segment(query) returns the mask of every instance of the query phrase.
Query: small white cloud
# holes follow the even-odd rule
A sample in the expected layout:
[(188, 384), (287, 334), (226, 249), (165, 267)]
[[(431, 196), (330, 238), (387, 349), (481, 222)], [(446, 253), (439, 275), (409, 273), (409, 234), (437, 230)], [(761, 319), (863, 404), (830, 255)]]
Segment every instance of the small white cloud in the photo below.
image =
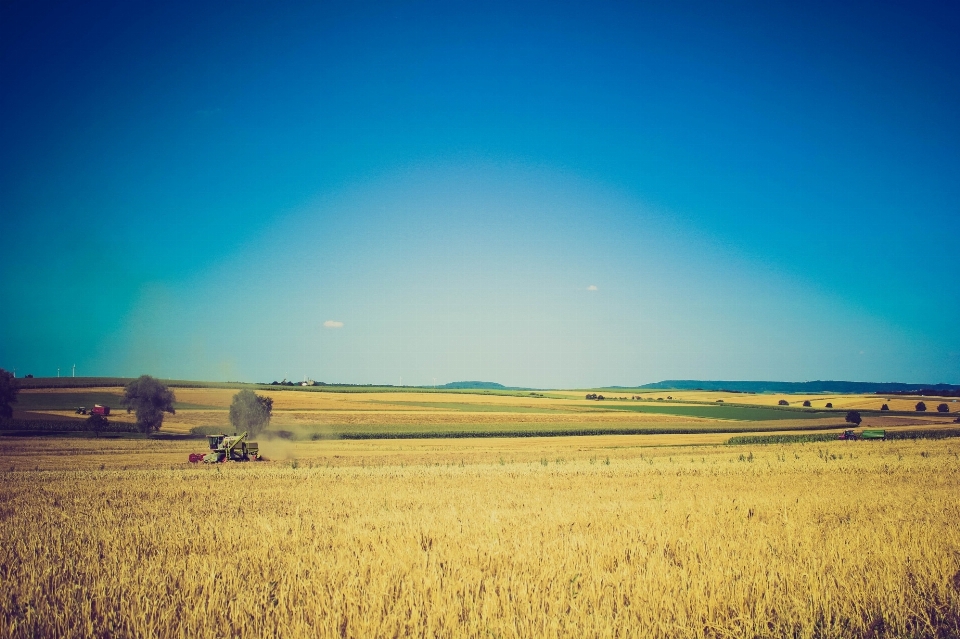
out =
[(323, 327), (330, 329), (338, 329), (343, 327), (344, 323), (341, 321), (332, 320), (328, 320), (323, 323)]
[(596, 285), (589, 285), (587, 288), (588, 291), (597, 291), (598, 289)]

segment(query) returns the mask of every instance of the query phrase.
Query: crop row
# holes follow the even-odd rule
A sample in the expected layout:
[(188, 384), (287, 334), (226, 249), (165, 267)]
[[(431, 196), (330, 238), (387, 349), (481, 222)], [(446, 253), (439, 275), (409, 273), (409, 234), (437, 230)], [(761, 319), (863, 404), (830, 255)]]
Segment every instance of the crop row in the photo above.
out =
[[(838, 435), (831, 433), (814, 433), (812, 434), (790, 434), (743, 436), (738, 436), (730, 438), (727, 443), (731, 445), (756, 444), (779, 444), (813, 442), (836, 440)], [(887, 431), (885, 439), (892, 440), (946, 439), (960, 436), (960, 429), (923, 429), (921, 430)]]

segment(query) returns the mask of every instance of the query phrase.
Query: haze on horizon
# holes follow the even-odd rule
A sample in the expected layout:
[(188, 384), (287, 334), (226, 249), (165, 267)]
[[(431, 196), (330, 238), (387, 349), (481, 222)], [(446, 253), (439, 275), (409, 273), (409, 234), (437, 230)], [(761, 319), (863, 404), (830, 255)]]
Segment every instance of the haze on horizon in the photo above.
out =
[(62, 3), (14, 1), (0, 5), (0, 299), (0, 367), (34, 375), (76, 374), (257, 381), (306, 377), (331, 382), (428, 384), (474, 379), (538, 388), (634, 385), (666, 379), (849, 380), (960, 384), (960, 39), (960, 9), (943, 3), (875, 4), (676, 3), (638, 8), (610, 4), (290, 3)]

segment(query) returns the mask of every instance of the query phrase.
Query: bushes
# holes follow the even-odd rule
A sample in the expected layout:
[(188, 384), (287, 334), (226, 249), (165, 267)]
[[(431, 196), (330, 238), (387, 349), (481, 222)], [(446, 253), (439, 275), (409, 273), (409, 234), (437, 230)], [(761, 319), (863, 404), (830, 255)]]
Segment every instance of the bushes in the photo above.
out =
[(778, 405), (781, 406), (788, 406), (789, 404), (790, 403), (786, 400), (782, 399), (778, 401)]
[(950, 412), (949, 409), (948, 405), (946, 403), (942, 403), (937, 406), (937, 411), (942, 413), (946, 413)]
[(924, 412), (926, 411), (926, 407), (925, 402), (921, 401), (916, 404), (915, 409), (918, 412)]

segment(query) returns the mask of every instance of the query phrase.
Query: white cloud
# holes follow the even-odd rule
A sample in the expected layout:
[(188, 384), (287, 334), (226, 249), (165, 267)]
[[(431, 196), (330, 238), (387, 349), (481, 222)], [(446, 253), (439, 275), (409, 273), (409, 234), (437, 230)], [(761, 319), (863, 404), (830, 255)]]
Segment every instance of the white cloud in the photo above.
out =
[(330, 329), (335, 329), (342, 328), (345, 324), (341, 321), (332, 320), (328, 320), (323, 323), (323, 327)]
[(587, 288), (588, 291), (597, 291), (598, 289), (596, 285), (589, 285)]

